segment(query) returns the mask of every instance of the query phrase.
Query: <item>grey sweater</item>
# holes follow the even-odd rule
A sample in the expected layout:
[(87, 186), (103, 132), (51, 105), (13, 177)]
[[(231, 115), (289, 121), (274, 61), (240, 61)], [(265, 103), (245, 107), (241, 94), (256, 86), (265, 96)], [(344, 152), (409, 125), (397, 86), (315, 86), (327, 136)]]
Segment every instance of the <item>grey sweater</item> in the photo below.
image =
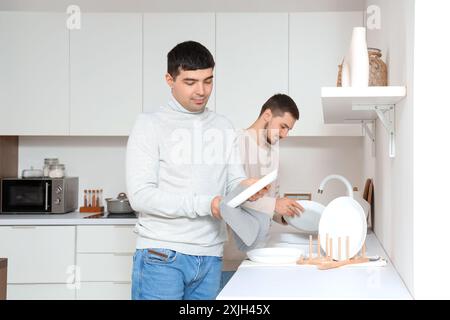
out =
[(128, 139), (126, 161), (126, 180), (128, 196), (133, 209), (139, 212), (139, 218), (134, 231), (138, 234), (137, 248), (166, 248), (193, 255), (223, 256), (223, 243), (228, 239), (224, 222), (213, 217), (210, 208), (212, 199), (218, 195), (224, 196), (246, 178), (240, 158), (238, 142), (231, 121), (205, 108), (203, 112), (195, 113), (187, 111), (173, 97), (168, 105), (153, 113), (140, 114)]

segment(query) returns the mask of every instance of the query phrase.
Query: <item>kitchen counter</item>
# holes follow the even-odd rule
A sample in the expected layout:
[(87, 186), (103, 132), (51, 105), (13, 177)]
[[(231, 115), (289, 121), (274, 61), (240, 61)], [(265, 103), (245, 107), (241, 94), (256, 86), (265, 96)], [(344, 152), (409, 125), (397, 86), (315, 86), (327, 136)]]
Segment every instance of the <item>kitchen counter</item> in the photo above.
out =
[(291, 264), (281, 266), (267, 265), (252, 265), (247, 259), (242, 263), (236, 272), (218, 296), (218, 300), (237, 299), (281, 299), (285, 300), (296, 299), (411, 299), (412, 297), (380, 244), (374, 233), (368, 233), (366, 240), (367, 256), (378, 255), (388, 260), (387, 265), (366, 267), (360, 266), (349, 266), (327, 270), (318, 270), (316, 266)]
[(87, 216), (93, 215), (93, 213), (89, 213), (71, 212), (72, 213), (60, 214), (33, 214), (29, 215), (23, 214), (16, 214), (12, 215), (6, 214), (0, 214), (0, 226), (14, 226), (27, 225), (31, 226), (38, 225), (114, 225), (133, 225), (137, 223), (137, 218), (83, 218)]

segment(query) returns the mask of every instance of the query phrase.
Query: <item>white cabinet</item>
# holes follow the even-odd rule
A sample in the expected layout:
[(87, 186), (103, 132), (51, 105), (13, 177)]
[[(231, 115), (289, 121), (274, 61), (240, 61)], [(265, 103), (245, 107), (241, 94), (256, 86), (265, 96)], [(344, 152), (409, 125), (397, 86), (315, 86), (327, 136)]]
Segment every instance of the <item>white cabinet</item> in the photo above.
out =
[(350, 44), (351, 36), (353, 27), (361, 26), (363, 22), (363, 12), (303, 12), (290, 14), (289, 21), (289, 93), (299, 107), (300, 119), (290, 134), (306, 136), (324, 136), (328, 135), (357, 136), (362, 134), (361, 125), (353, 124), (324, 124), (321, 102), (321, 87), (328, 86), (336, 86), (338, 67), (346, 53)]
[(7, 288), (7, 300), (74, 300), (76, 296), (76, 291), (74, 287), (68, 286), (65, 284), (10, 284)]
[(77, 257), (76, 259), (80, 274), (79, 273), (80, 286), (77, 290), (77, 299), (131, 299), (131, 281), (133, 261), (133, 255), (135, 251), (136, 241), (136, 234), (133, 232), (134, 226), (125, 225), (127, 226), (77, 226)]
[[(165, 75), (167, 72), (167, 53), (176, 45), (181, 42), (191, 40), (199, 42), (209, 49), (209, 51), (215, 56), (215, 17), (214, 13), (146, 13), (144, 16), (144, 24), (143, 28), (144, 40), (144, 48), (143, 53), (144, 67), (144, 111), (148, 112), (156, 110), (162, 105), (167, 105), (167, 102), (170, 97), (170, 90), (165, 80)], [(215, 108), (215, 98), (213, 93), (210, 98), (207, 107), (214, 111)]]
[(81, 21), (81, 29), (70, 31), (70, 86), (71, 90), (70, 135), (128, 135), (138, 114), (142, 111), (142, 15), (133, 13), (83, 13)]
[(133, 230), (135, 225), (120, 225), (88, 226), (0, 226), (0, 256), (8, 258), (8, 285), (7, 299), (131, 299), (131, 281), (133, 261), (133, 255), (135, 251), (136, 236)]
[(68, 135), (69, 128), (69, 33), (66, 27), (66, 13), (56, 13), (0, 12), (0, 135)]
[(131, 282), (133, 259), (133, 253), (115, 253), (111, 254), (107, 253), (103, 254), (79, 254), (77, 256), (77, 265), (80, 269), (80, 279), (82, 282), (103, 281), (112, 281)]
[(136, 235), (133, 231), (134, 229), (134, 225), (111, 225), (107, 226), (77, 226), (77, 253), (134, 253), (136, 246)]
[(119, 282), (89, 282), (87, 283), (81, 283), (80, 287), (77, 291), (77, 300), (131, 300), (131, 283)]
[(247, 128), (257, 119), (261, 108), (265, 101), (275, 93), (288, 93), (288, 14), (280, 13), (218, 13), (216, 19), (217, 35), (216, 60), (217, 64), (216, 73), (216, 111), (228, 117), (233, 123), (236, 128)]
[(75, 264), (75, 227), (71, 226), (20, 226), (14, 227), (8, 226), (0, 227), (0, 256), (8, 258), (8, 284), (30, 284), (37, 283), (46, 284), (55, 283), (64, 284), (70, 282), (70, 271)]

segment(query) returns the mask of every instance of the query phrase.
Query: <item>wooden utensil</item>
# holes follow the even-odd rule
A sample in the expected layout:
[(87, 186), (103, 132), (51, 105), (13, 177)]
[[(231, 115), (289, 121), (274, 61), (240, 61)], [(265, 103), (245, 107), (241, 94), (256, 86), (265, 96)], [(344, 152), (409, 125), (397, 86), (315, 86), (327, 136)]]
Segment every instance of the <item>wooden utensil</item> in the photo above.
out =
[(372, 182), (372, 180), (371, 179), (367, 179), (365, 183), (363, 194), (363, 199), (367, 201), (368, 201), (369, 187)]

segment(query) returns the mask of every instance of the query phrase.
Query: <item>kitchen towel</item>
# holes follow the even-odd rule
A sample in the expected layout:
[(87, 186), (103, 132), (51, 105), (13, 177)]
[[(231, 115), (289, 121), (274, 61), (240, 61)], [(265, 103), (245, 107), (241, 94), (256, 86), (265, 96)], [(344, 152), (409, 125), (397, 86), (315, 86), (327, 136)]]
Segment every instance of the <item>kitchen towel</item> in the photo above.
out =
[(227, 203), (246, 188), (246, 186), (238, 185), (221, 201), (220, 206), (221, 215), (223, 219), (230, 227), (238, 249), (244, 252), (257, 248), (262, 247), (266, 244), (268, 237), (268, 232), (270, 227), (271, 219), (268, 215), (256, 210), (245, 207), (245, 203), (235, 208), (228, 206)]

